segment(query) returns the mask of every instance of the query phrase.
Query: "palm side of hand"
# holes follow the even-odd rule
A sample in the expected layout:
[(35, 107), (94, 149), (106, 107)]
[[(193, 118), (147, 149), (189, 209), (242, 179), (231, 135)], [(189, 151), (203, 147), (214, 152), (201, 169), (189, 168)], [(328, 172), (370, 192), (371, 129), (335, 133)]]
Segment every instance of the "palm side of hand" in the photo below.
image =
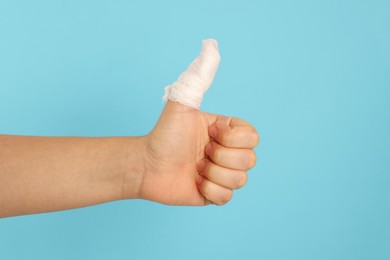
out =
[(211, 141), (208, 132), (208, 127), (216, 120), (216, 116), (197, 110), (191, 109), (175, 102), (168, 101), (155, 127), (146, 137), (145, 142), (147, 154), (145, 158), (145, 170), (140, 189), (143, 198), (165, 204), (176, 205), (204, 205), (206, 200), (202, 194), (198, 190), (196, 182), (197, 175), (196, 162), (204, 158), (204, 146)]
[[(251, 125), (240, 119), (236, 119), (236, 128), (229, 127), (232, 121), (225, 117), (192, 109), (175, 102), (168, 101), (154, 129), (146, 136), (144, 141), (146, 153), (144, 160), (145, 169), (140, 188), (140, 196), (145, 199), (171, 205), (206, 205), (211, 203), (222, 205), (229, 201), (232, 196), (232, 190), (240, 188), (245, 184), (247, 176), (245, 172), (255, 165), (255, 155), (252, 148), (256, 146), (259, 138), (256, 131)], [(210, 132), (212, 127), (218, 130), (218, 135), (212, 138)], [(219, 121), (219, 126), (212, 126)], [(208, 154), (204, 154), (206, 149)]]

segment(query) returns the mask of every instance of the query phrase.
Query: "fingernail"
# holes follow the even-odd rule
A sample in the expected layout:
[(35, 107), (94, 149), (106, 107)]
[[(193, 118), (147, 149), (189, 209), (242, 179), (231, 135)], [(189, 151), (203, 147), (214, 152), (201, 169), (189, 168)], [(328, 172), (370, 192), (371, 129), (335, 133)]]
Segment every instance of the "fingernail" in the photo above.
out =
[(198, 162), (197, 167), (197, 168), (199, 172), (203, 172), (205, 168), (206, 163), (205, 160), (202, 160)]
[(209, 134), (212, 138), (216, 138), (217, 134), (217, 129), (215, 125), (212, 125), (209, 130)]
[(211, 143), (210, 143), (206, 145), (205, 150), (205, 154), (209, 156), (211, 152)]
[(196, 178), (196, 181), (197, 185), (200, 185), (203, 181), (204, 178), (200, 175), (199, 174)]

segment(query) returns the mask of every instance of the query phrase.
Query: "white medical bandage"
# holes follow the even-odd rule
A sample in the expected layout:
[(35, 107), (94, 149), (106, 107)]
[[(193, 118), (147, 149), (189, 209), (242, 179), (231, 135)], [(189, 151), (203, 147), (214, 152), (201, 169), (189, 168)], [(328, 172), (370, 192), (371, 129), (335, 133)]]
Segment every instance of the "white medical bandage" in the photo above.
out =
[(163, 100), (167, 101), (168, 99), (199, 110), (205, 92), (207, 91), (213, 81), (217, 69), (220, 62), (220, 58), (217, 41), (213, 39), (209, 39), (207, 40), (203, 40), (203, 45), (201, 53), (199, 55), (179, 77), (172, 85), (165, 87), (165, 93)]

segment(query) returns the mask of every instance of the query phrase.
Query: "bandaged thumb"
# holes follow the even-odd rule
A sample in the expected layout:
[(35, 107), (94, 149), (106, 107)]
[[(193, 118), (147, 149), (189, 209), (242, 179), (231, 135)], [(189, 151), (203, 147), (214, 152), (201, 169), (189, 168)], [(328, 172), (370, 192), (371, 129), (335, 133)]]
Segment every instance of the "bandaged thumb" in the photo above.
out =
[(165, 94), (162, 100), (171, 100), (196, 109), (199, 109), (205, 93), (212, 83), (220, 61), (220, 56), (218, 50), (218, 45), (216, 40), (212, 39), (203, 40), (203, 46), (200, 54), (179, 77), (172, 85), (165, 87)]

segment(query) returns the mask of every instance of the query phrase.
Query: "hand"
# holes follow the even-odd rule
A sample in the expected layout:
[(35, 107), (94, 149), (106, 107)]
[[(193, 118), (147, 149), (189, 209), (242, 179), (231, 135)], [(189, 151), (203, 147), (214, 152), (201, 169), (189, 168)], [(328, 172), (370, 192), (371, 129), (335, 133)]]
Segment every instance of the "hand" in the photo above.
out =
[[(213, 203), (219, 205), (227, 203), (232, 197), (232, 190), (240, 188), (247, 182), (247, 171), (255, 165), (256, 157), (253, 149), (258, 143), (259, 137), (254, 127), (240, 119), (211, 114), (197, 110), (200, 106), (204, 94), (212, 83), (220, 61), (217, 41), (211, 39), (203, 41), (201, 53), (180, 76), (176, 82), (165, 88), (166, 94), (163, 98), (168, 101), (155, 127), (143, 140), (144, 148), (140, 150), (145, 154), (143, 158), (144, 165), (140, 182), (129, 179), (122, 187), (131, 187), (131, 183), (138, 183), (138, 197), (170, 205), (205, 205)], [(131, 193), (125, 190), (125, 194)]]
[(190, 108), (175, 102), (168, 101), (155, 127), (143, 140), (144, 148), (144, 168), (139, 187), (139, 194), (140, 198), (171, 205), (204, 205), (213, 204), (222, 205), (226, 203), (232, 198), (233, 190), (243, 187), (247, 180), (247, 171), (255, 165), (256, 158), (253, 148), (259, 143), (259, 136), (253, 126), (241, 119), (212, 114)]

